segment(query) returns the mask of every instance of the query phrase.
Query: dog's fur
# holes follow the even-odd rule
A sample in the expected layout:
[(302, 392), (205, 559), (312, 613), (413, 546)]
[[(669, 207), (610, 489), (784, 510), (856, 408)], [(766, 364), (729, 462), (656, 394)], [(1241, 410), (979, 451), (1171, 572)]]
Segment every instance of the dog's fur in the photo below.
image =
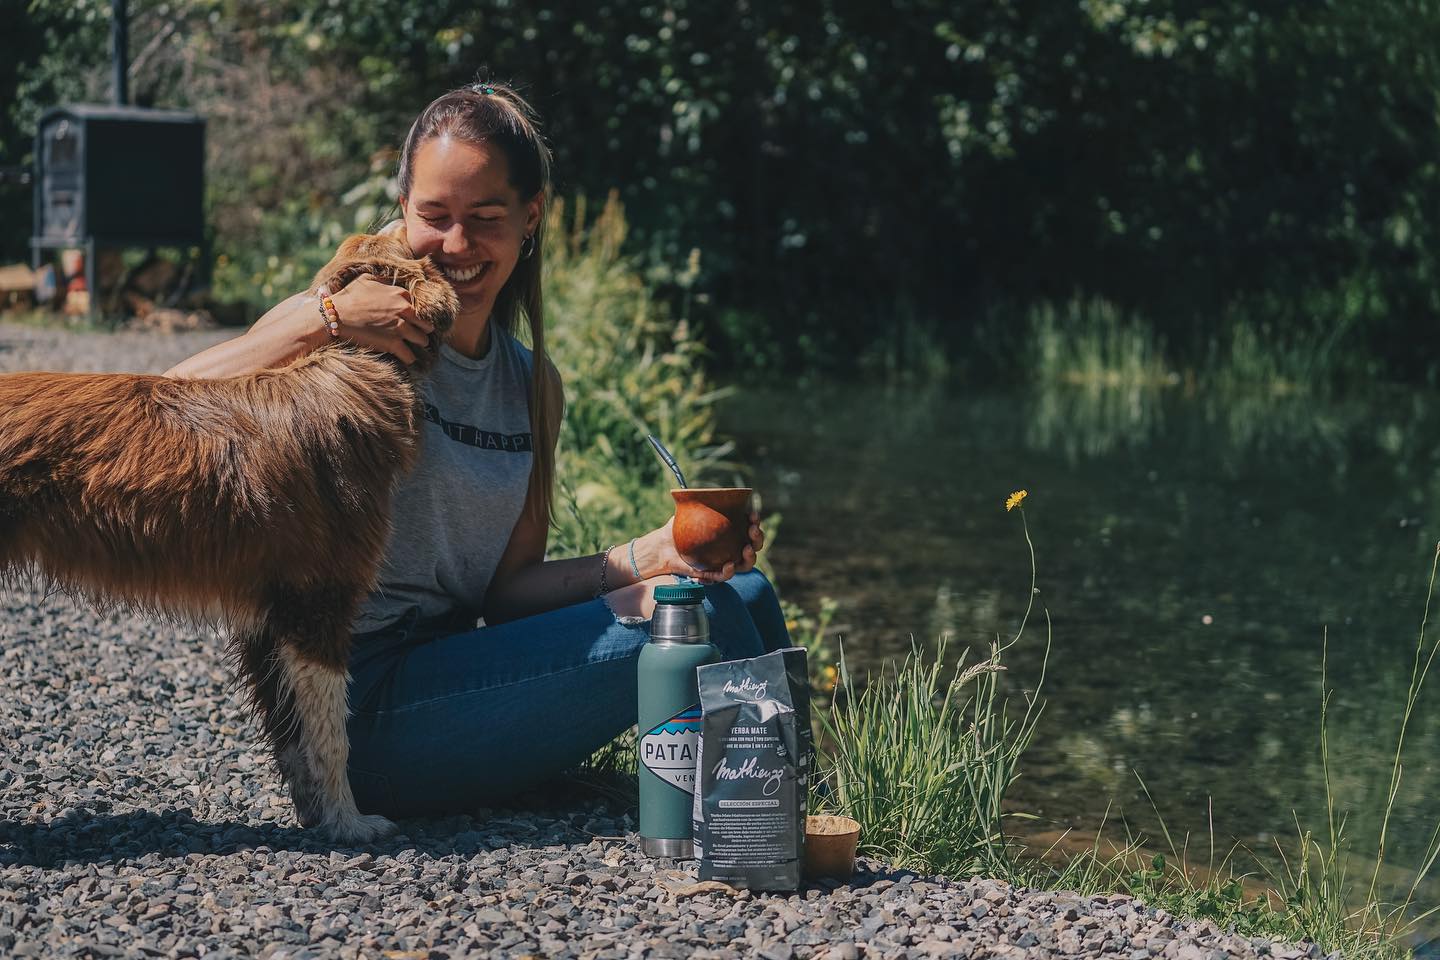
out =
[(412, 260), (404, 237), (350, 237), (315, 280), (335, 291), (363, 272), (410, 289), (417, 315), (436, 327), (413, 368), (338, 339), (276, 370), (225, 379), (176, 379), (153, 375), (21, 373), (0, 376), (0, 578), (30, 573), (102, 605), (115, 604), (186, 619), (219, 622), (231, 630), (231, 653), (302, 822), (341, 842), (362, 843), (389, 832), (390, 821), (358, 812), (347, 780), (347, 670), (351, 619), (376, 577), (389, 529), (391, 489), (417, 455), (419, 411), (411, 374), (433, 362), (440, 338), (459, 310), (454, 292), (430, 260)]

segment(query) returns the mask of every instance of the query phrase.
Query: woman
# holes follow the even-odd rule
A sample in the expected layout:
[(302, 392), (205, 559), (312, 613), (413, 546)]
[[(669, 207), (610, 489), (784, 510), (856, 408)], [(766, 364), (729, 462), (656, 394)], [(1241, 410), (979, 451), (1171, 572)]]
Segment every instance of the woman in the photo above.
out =
[[(550, 184), (550, 157), (532, 109), (510, 87), (478, 84), (450, 92), (428, 105), (409, 130), (398, 167), (402, 218), (386, 230), (403, 230), (415, 256), (431, 256), (459, 294), (461, 309), (432, 373), (421, 385), (426, 421), (420, 462), (396, 492), (394, 530), (377, 586), (357, 617), (351, 667), (350, 780), (361, 811), (396, 816), (463, 811), (513, 794), (576, 764), (636, 720), (636, 658), (647, 637), (643, 620), (653, 609), (653, 587), (683, 573), (705, 581), (713, 637), (727, 659), (754, 656), (789, 644), (775, 594), (753, 564), (765, 538), (754, 515), (743, 557), (718, 572), (694, 572), (676, 552), (669, 524), (591, 557), (545, 561), (562, 395), (559, 376), (545, 354), (541, 292), (543, 211)], [(301, 293), (277, 305), (241, 337), (206, 350), (167, 372), (178, 377), (228, 377), (282, 365), (332, 336), (315, 298)], [(405, 290), (362, 277), (332, 295), (339, 335), (410, 362), (431, 331), (414, 315)], [(522, 314), (528, 320), (533, 353), (515, 339)]]

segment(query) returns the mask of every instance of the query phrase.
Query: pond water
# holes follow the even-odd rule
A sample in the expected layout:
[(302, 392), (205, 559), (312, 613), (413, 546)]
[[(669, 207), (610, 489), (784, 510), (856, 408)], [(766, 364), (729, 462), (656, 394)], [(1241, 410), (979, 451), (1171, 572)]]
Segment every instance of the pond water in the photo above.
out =
[[(1334, 403), (1306, 396), (1216, 396), (1183, 389), (1094, 389), (1060, 385), (1002, 392), (836, 387), (744, 392), (725, 401), (720, 420), (770, 511), (781, 514), (770, 559), (784, 597), (814, 611), (826, 595), (840, 601), (832, 632), (843, 634), (848, 659), (871, 663), (947, 633), (977, 647), (1014, 633), (1030, 587), (1030, 564), (1019, 513), (1005, 513), (1006, 495), (1026, 488), (1025, 513), (1037, 555), (1039, 597), (1053, 620), (1053, 643), (1042, 693), (1046, 706), (1010, 806), (1040, 816), (1038, 829), (1094, 833), (1108, 813), (1108, 835), (1124, 840), (1125, 826), (1158, 838), (1161, 818), (1178, 845), (1190, 833), (1192, 861), (1207, 862), (1212, 817), (1219, 856), (1234, 838), (1253, 850), (1295, 849), (1295, 820), (1324, 833), (1324, 777), (1319, 750), (1322, 646), (1328, 635), (1330, 777), (1357, 855), (1353, 866), (1370, 874), (1440, 528), (1440, 395), (1405, 391)], [(1440, 675), (1423, 689), (1407, 734), (1403, 780), (1387, 840), (1388, 879), (1408, 883), (1440, 814)], [(1035, 687), (1045, 647), (1045, 623), (1037, 616), (1008, 658), (1010, 693)]]

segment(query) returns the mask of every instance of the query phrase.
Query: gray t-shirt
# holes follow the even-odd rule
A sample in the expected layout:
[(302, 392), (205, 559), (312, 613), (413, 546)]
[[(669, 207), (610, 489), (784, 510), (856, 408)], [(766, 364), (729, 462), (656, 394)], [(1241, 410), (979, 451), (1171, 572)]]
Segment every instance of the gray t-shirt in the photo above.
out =
[(418, 385), (424, 406), (420, 456), (414, 470), (400, 481), (393, 500), (393, 525), (376, 589), (364, 601), (352, 628), (357, 634), (386, 626), (417, 606), (422, 618), (445, 616), (458, 610), (478, 617), (488, 586), (524, 506), (533, 458), (533, 440), (527, 405), (532, 353), (493, 323), (491, 347), (481, 360), (469, 359), (443, 343), (432, 373)]

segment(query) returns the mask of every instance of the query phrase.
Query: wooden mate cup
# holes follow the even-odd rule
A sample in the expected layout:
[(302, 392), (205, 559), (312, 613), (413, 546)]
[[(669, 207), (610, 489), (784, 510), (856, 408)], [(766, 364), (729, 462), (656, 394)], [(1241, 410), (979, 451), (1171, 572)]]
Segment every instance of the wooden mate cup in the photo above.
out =
[(676, 506), (673, 534), (675, 545), (684, 560), (697, 569), (718, 570), (728, 562), (741, 562), (743, 548), (748, 541), (749, 519), (753, 488), (739, 488), (696, 488), (672, 489), (671, 494)]

